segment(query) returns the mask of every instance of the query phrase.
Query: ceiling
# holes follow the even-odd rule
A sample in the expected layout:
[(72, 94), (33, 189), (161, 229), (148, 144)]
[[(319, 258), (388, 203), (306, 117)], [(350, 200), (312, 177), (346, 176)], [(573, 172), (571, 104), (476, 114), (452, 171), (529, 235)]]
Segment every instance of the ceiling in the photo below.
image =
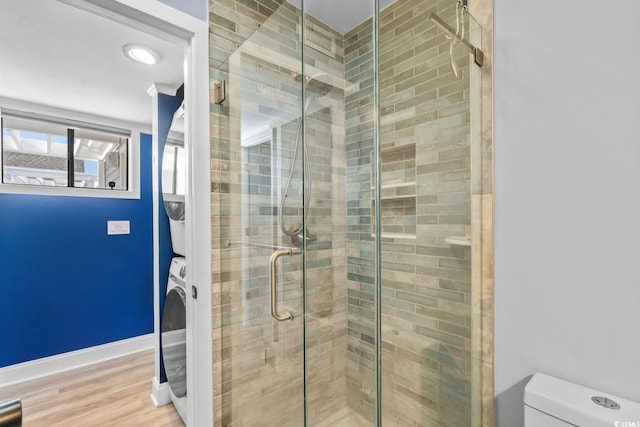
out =
[[(305, 0), (305, 7), (307, 12), (326, 24), (344, 34), (373, 15), (374, 4), (373, 0)], [(391, 4), (394, 0), (379, 0), (381, 10)], [(292, 4), (296, 5), (299, 9), (301, 6), (301, 0), (287, 0)]]
[[(177, 88), (183, 82), (183, 46), (166, 41), (110, 20), (53, 0), (2, 0), (3, 11), (0, 15), (0, 98), (6, 98), (79, 112), (149, 126), (151, 122), (151, 101), (147, 91), (155, 82)], [(347, 31), (372, 16), (372, 0), (316, 0), (305, 2), (309, 13), (341, 32)], [(129, 43), (143, 44), (152, 48), (161, 54), (163, 60), (155, 66), (142, 65), (127, 59), (122, 53), (122, 46)], [(380, 0), (380, 8), (385, 7), (394, 0)], [(288, 0), (299, 5), (300, 0)]]
[[(175, 88), (182, 84), (184, 47), (171, 43), (107, 19), (53, 0), (2, 0), (2, 12), (0, 16), (0, 97), (71, 110), (148, 126), (151, 122), (151, 99), (146, 91), (155, 83), (165, 84)], [(159, 64), (151, 66), (136, 63), (126, 58), (122, 52), (122, 46), (129, 43), (141, 44), (155, 49), (163, 58)]]

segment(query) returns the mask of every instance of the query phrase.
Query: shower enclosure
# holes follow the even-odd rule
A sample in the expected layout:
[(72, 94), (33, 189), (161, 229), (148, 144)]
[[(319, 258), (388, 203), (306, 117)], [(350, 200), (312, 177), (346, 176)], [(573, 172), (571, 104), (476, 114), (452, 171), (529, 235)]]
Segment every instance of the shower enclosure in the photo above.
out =
[(487, 403), (481, 398), (491, 375), (482, 314), (483, 179), (491, 170), (482, 141), (482, 30), (461, 1), (445, 0), (349, 1), (331, 11), (327, 0), (210, 0), (212, 107), (212, 190), (214, 415), (217, 426), (424, 426), (465, 427), (482, 425)]

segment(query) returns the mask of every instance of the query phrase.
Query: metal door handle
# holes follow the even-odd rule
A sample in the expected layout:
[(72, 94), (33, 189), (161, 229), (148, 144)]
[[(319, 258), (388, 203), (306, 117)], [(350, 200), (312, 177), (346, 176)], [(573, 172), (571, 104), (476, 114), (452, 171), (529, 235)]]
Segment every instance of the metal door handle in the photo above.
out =
[(286, 255), (291, 256), (302, 253), (301, 249), (294, 248), (289, 248), (287, 249), (279, 250), (273, 253), (270, 259), (270, 271), (269, 269), (270, 280), (271, 313), (274, 319), (280, 321), (293, 320), (294, 316), (290, 311), (282, 315), (278, 313), (277, 306), (277, 260), (281, 257)]

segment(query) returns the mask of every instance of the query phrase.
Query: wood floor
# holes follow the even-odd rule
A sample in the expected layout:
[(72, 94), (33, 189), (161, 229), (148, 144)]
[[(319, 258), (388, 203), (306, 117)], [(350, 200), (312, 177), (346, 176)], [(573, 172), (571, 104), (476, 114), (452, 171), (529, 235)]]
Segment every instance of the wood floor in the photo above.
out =
[(155, 408), (152, 403), (150, 397), (154, 365), (152, 349), (128, 356), (42, 378), (0, 388), (0, 402), (18, 397), (22, 399), (24, 427), (53, 426), (91, 427), (116, 426), (147, 427), (184, 426), (172, 404)]

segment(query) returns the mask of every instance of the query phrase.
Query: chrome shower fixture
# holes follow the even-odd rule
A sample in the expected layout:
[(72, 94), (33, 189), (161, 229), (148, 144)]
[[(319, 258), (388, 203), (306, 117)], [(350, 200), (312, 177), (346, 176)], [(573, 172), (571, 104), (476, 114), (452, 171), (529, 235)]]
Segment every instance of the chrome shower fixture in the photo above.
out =
[[(306, 142), (302, 137), (303, 117), (306, 116), (312, 101), (318, 98), (325, 96), (332, 90), (333, 86), (320, 80), (319, 77), (325, 75), (322, 73), (311, 76), (304, 76), (303, 90), (310, 93), (306, 98), (305, 104), (302, 112), (302, 116), (298, 121), (298, 126), (295, 139), (291, 168), (288, 176), (287, 181), (282, 193), (278, 214), (279, 223), (282, 232), (290, 238), (293, 245), (297, 247), (302, 247), (305, 243), (309, 243), (316, 240), (316, 236), (312, 235), (304, 224), (306, 224), (309, 208), (313, 183), (312, 172), (312, 168)], [(285, 226), (283, 213), (288, 192), (290, 188), (295, 169), (297, 156), (301, 145), (303, 152), (301, 168), (303, 169), (303, 224), (294, 224), (289, 227)], [(303, 74), (295, 73), (292, 75), (297, 82), (303, 82)]]

